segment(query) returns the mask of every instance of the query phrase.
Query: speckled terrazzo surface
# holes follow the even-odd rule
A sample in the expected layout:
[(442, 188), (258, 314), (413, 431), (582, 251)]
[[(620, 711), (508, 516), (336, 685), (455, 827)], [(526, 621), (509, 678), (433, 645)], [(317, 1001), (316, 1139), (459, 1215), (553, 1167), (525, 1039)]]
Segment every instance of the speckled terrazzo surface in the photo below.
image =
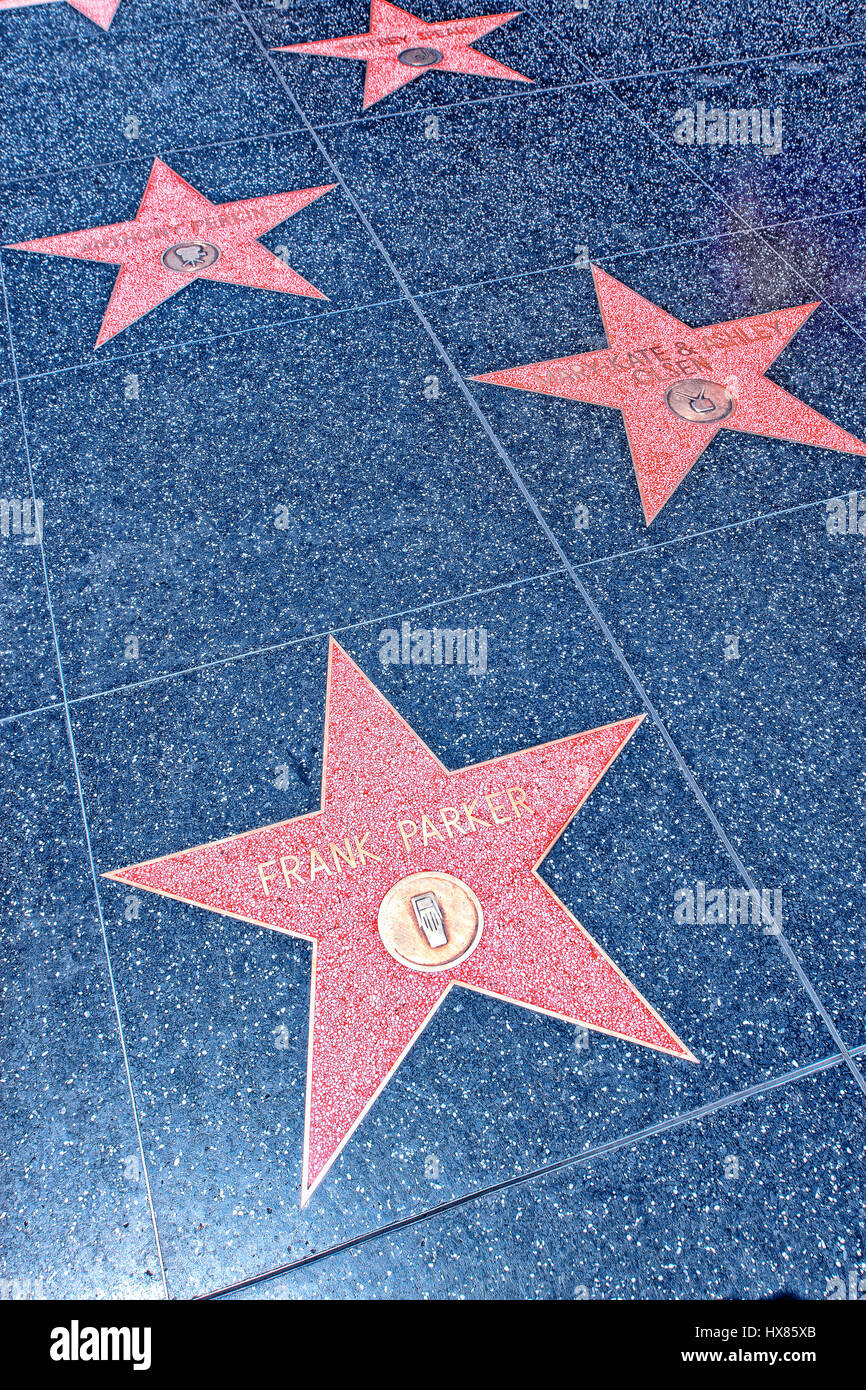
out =
[[(863, 1148), (866, 1105), (863, 692), (866, 517), (863, 87), (866, 27), (861, 7), (777, 0), (693, 12), (616, 0), (539, 0), (515, 16), (464, 0), (421, 0), (411, 14), (378, 0), (119, 0), (0, 5), (3, 134), (0, 146), (0, 498), (3, 1073), (0, 1295), (19, 1298), (508, 1299), (826, 1299), (866, 1287)], [(438, 872), (466, 881), (484, 910), (467, 956), (426, 975), (395, 955), (376, 919), (382, 894), (408, 874)]]

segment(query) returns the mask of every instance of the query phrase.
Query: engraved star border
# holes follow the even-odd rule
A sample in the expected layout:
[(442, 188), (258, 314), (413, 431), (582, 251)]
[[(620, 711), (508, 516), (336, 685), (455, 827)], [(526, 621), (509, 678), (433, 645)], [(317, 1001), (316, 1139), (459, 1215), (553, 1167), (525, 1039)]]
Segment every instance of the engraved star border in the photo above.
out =
[[(697, 1060), (537, 874), (537, 868), (641, 723), (642, 715), (450, 772), (332, 638), (329, 647), (320, 810), (114, 871), (106, 878), (313, 942), (301, 1205), (305, 1204), (448, 993), (455, 984), (691, 1062)], [(377, 929), (378, 908), (389, 889), (409, 874), (445, 871), (466, 883), (484, 905), (484, 929), (473, 952), (440, 972), (422, 973), (402, 965), (387, 952)]]
[[(385, 0), (371, 0), (370, 29), (367, 33), (281, 46), (271, 51), (363, 61), (366, 65), (363, 106), (365, 110), (429, 71), (444, 71), (528, 83), (532, 80), (472, 47), (474, 42), (518, 16), (520, 11), (428, 22)], [(419, 55), (425, 51), (439, 57), (416, 65), (401, 59), (400, 53), (407, 53), (414, 48)]]
[[(336, 187), (331, 184), (214, 204), (162, 160), (155, 158), (134, 219), (10, 244), (7, 249), (111, 264), (119, 267), (95, 345), (99, 347), (199, 279), (326, 300), (326, 296), (257, 240)], [(174, 246), (200, 242), (216, 251), (216, 260), (204, 266), (178, 272), (167, 268), (164, 257)]]
[[(815, 302), (693, 329), (596, 266), (590, 267), (609, 348), (475, 375), (470, 380), (621, 410), (646, 524), (650, 526), (721, 428), (865, 456), (866, 445), (763, 375), (819, 305)], [(726, 418), (703, 422), (680, 418), (668, 404), (665, 390), (678, 380), (690, 379), (716, 382), (727, 394), (733, 410)]]

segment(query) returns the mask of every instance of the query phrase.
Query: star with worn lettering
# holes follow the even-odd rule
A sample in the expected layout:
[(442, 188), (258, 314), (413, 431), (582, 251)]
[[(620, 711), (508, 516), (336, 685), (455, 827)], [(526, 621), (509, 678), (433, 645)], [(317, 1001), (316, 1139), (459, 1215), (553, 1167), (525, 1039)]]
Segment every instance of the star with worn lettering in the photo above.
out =
[[(456, 771), (448, 771), (339, 646), (330, 640), (321, 805), (315, 812), (112, 872), (111, 879), (313, 942), (311, 998), (302, 1200), (307, 1200), (444, 998), (456, 984), (679, 1058), (696, 1060), (539, 876), (536, 868), (639, 726), (642, 715)], [(433, 630), (432, 642), (455, 638)]]
[(651, 524), (721, 428), (866, 456), (865, 444), (765, 377), (765, 372), (817, 307), (817, 302), (693, 329), (595, 266), (591, 270), (609, 348), (477, 375), (472, 380), (616, 408), (622, 413), (647, 526)]
[(285, 46), (271, 50), (358, 60), (366, 63), (363, 105), (366, 109), (430, 70), (444, 71), (524, 82), (533, 81), (472, 47), (475, 41), (518, 16), (520, 11), (429, 23), (386, 0), (371, 0), (370, 29), (367, 33)]
[(219, 204), (212, 203), (161, 160), (155, 158), (135, 220), (46, 237), (12, 245), (10, 249), (97, 261), (120, 266), (95, 346), (100, 346), (198, 278), (322, 299), (327, 297), (261, 244), (257, 238), (289, 218), (336, 186), (332, 184)]
[[(67, 0), (70, 5), (106, 31), (110, 25), (120, 0)], [(53, 2), (53, 0), (0, 0), (0, 10), (28, 7), (32, 5)]]

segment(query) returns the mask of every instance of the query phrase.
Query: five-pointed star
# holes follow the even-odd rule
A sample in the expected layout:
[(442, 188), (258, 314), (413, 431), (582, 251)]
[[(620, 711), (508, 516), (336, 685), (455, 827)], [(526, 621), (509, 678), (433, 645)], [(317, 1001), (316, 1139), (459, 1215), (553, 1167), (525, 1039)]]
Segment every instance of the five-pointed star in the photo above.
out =
[[(456, 984), (691, 1061), (696, 1060), (536, 873), (536, 868), (634, 732), (643, 715), (450, 773), (335, 642), (330, 641), (321, 809), (306, 815), (109, 873), (109, 878), (240, 919), (310, 939), (314, 943), (302, 1201), (306, 1201), (449, 990)], [(421, 871), (447, 873), (469, 886), (483, 907), (483, 931), (474, 951), (451, 967), (431, 974), (405, 965), (386, 950), (377, 926), (379, 907), (394, 884)]]
[(369, 107), (431, 69), (525, 82), (533, 81), (471, 47), (475, 41), (519, 15), (519, 11), (429, 23), (386, 0), (371, 0), (370, 29), (368, 33), (280, 47), (272, 51), (306, 53), (322, 56), (353, 59), (367, 63), (363, 107)]
[[(67, 0), (73, 7), (104, 29), (108, 30), (120, 0)], [(49, 0), (0, 0), (0, 10), (16, 8), (49, 2)]]
[(332, 184), (214, 205), (160, 159), (155, 159), (135, 220), (87, 229), (15, 244), (12, 249), (97, 261), (120, 266), (96, 343), (98, 347), (198, 278), (325, 299), (324, 295), (256, 240), (336, 186)]
[(694, 330), (593, 265), (594, 283), (609, 348), (478, 375), (474, 380), (621, 409), (647, 526), (656, 517), (721, 427), (866, 456), (864, 444), (765, 377), (764, 373), (818, 305), (811, 303)]

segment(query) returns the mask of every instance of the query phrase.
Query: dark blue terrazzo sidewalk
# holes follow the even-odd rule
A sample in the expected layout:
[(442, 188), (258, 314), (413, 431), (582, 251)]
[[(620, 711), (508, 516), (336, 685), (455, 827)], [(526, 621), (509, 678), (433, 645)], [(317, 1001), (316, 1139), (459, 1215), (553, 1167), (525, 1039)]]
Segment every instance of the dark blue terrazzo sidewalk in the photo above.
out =
[[(367, 30), (365, 0), (244, 4), (242, 0), (122, 0), (105, 31), (63, 1), (0, 10), (4, 105), (0, 151), (0, 520), (4, 1120), (1, 1286), (44, 1298), (512, 1299), (821, 1299), (866, 1263), (863, 1211), (866, 1044), (864, 629), (866, 458), (756, 433), (721, 430), (648, 528), (620, 412), (469, 380), (478, 374), (607, 348), (589, 261), (685, 324), (697, 327), (821, 301), (767, 372), (769, 379), (860, 439), (866, 438), (864, 103), (866, 16), (854, 4), (722, 3), (709, 12), (620, 0), (540, 0), (475, 45), (532, 84), (433, 70), (364, 109), (362, 64), (267, 50)], [(301, 1204), (311, 943), (102, 878), (108, 871), (312, 812), (319, 807), (329, 632), (450, 771), (646, 713), (634, 737), (538, 868), (541, 877), (699, 1060), (695, 1064), (468, 989), (452, 990), (303, 1208)], [(116, 274), (113, 265), (7, 248), (12, 244), (133, 220), (157, 156), (215, 205), (333, 183), (334, 190), (260, 239), (325, 298), (200, 277), (95, 347)], [(401, 625), (487, 632), (487, 669), (381, 664), (382, 632)], [(782, 110), (782, 148), (678, 142), (677, 111), (704, 108)], [(697, 886), (780, 894), (780, 928), (677, 910)], [(419, 0), (413, 12), (432, 22), (485, 12), (474, 0)]]

